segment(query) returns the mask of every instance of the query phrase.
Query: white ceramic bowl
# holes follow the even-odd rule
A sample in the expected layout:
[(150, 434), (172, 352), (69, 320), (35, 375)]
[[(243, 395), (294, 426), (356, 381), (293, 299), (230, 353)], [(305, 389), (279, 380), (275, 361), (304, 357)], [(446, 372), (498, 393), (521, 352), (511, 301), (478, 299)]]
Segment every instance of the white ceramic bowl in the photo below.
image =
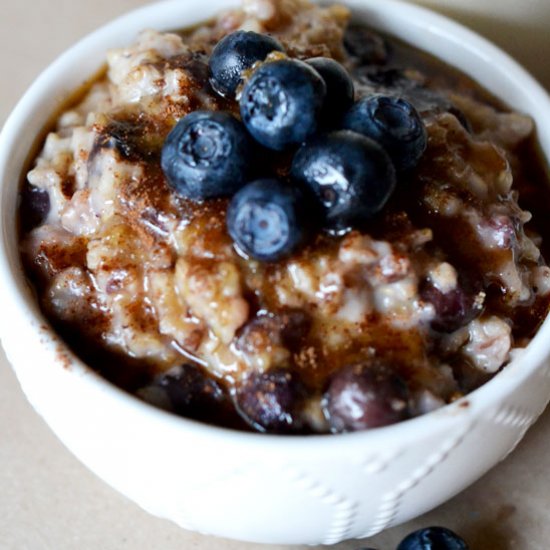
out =
[[(332, 436), (290, 437), (242, 433), (196, 423), (153, 408), (107, 383), (79, 361), (53, 333), (39, 311), (23, 273), (17, 249), (16, 217), (18, 184), (33, 143), (61, 101), (99, 68), (107, 48), (130, 44), (142, 28), (173, 29), (197, 23), (233, 3), (226, 0), (176, 0), (153, 4), (116, 20), (78, 43), (46, 70), (25, 95), (5, 125), (0, 138), (0, 210), (1, 214), (0, 285), (2, 291), (1, 340), (28, 399), (69, 449), (106, 482), (150, 512), (172, 520), (183, 527), (215, 535), (267, 543), (334, 543), (350, 537), (367, 537), (435, 507), (472, 483), (511, 451), (544, 408), (550, 396), (550, 369), (546, 362), (550, 347), (550, 320), (546, 322), (525, 352), (492, 381), (462, 400), (426, 416), (368, 432)], [(349, 5), (373, 26), (396, 35), (462, 69), (507, 103), (535, 117), (543, 149), (550, 154), (550, 100), (537, 83), (509, 57), (478, 36), (447, 19), (420, 8), (390, 0), (346, 0)]]

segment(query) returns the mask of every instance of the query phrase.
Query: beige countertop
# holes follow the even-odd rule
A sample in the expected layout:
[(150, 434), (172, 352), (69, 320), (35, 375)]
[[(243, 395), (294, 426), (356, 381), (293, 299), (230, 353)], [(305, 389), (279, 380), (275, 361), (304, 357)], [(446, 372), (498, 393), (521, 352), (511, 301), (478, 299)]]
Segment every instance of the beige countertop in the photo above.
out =
[[(97, 479), (66, 450), (27, 403), (0, 349), (0, 550), (94, 550), (147, 549), (170, 550), (183, 549), (258, 550), (264, 546), (216, 539), (186, 532), (168, 522), (148, 515)], [(383, 550), (393, 550), (404, 534), (419, 527), (434, 524), (445, 525), (461, 533), (470, 544), (472, 550), (548, 550), (550, 536), (550, 414), (548, 410), (512, 455), (473, 486), (443, 506), (411, 523), (390, 530), (368, 541), (368, 545)], [(0, 66), (4, 75), (0, 86), (0, 126), (25, 89), (43, 68), (71, 43), (116, 15), (149, 2), (145, 0), (2, 0), (2, 16), (0, 20)], [(547, 57), (550, 53), (547, 31), (550, 26), (550, 3), (546, 0), (528, 0), (517, 9), (518, 3), (510, 0), (424, 0), (424, 4), (437, 7), (472, 26), (497, 42), (523, 63), (550, 89), (550, 66)], [(367, 543), (347, 542), (333, 548), (338, 550), (353, 549)], [(499, 5), (499, 13), (491, 13), (489, 7)]]

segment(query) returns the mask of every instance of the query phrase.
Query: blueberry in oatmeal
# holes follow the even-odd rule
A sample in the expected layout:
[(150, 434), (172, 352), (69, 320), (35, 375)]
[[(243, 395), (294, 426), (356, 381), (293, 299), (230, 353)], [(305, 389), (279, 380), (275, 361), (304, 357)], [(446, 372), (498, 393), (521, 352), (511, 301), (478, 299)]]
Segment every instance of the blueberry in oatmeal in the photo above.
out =
[(246, 186), (234, 196), (228, 208), (227, 215), (228, 232), (243, 252), (256, 259), (266, 261), (276, 261), (291, 254), (305, 239), (307, 226), (304, 197), (298, 188), (286, 185), (274, 179), (263, 179), (251, 183)]
[(344, 37), (344, 46), (346, 51), (354, 61), (356, 63), (361, 66), (371, 66), (384, 65), (388, 62), (390, 54), (388, 42), (380, 35), (360, 24), (350, 24), (347, 28)]
[(300, 144), (317, 131), (326, 93), (326, 85), (322, 78), (309, 64), (296, 60), (280, 60), (267, 63), (256, 70), (244, 86), (240, 102), (240, 109), (243, 121), (251, 134), (261, 144), (271, 149), (281, 151)]
[(180, 120), (168, 136), (162, 148), (161, 164), (168, 183), (179, 195), (192, 199), (204, 199), (231, 195), (243, 185), (251, 171), (253, 145), (241, 122), (228, 113), (222, 112), (195, 111)]
[(93, 369), (125, 390), (172, 413), (227, 427), (271, 433), (324, 434), (376, 429), (434, 411), (464, 396), (500, 373), (529, 343), (549, 311), (550, 195), (547, 170), (538, 153), (534, 121), (500, 103), (464, 74), (390, 36), (383, 36), (354, 20), (346, 6), (313, 4), (307, 0), (252, 0), (196, 27), (171, 33), (143, 31), (132, 45), (107, 52), (107, 70), (63, 110), (51, 126), (21, 189), (21, 256), (44, 314), (65, 341)]
[(243, 417), (248, 422), (257, 430), (274, 432), (279, 433), (297, 431), (301, 428), (300, 415), (300, 402), (303, 398), (303, 389), (301, 383), (296, 374), (283, 368), (259, 373), (252, 373), (237, 389), (236, 399), (238, 411)]
[(165, 392), (174, 410), (180, 414), (187, 416), (200, 418), (212, 411), (213, 407), (217, 406), (224, 398), (224, 392), (218, 383), (210, 377), (206, 376), (198, 366), (187, 363), (178, 368), (175, 372), (171, 372), (161, 376), (157, 382), (159, 388)]
[(46, 191), (29, 184), (26, 184), (21, 193), (22, 198), (21, 205), (22, 210), (21, 215), (22, 219), (27, 227), (31, 229), (44, 222), (50, 209), (50, 196)]
[(415, 167), (422, 156), (427, 146), (427, 134), (424, 124), (415, 108), (407, 100), (397, 97), (376, 95), (362, 99), (357, 102), (346, 115), (343, 123), (344, 127), (367, 136), (381, 144), (386, 150), (392, 159), (396, 168), (401, 171), (409, 170)]
[(209, 64), (212, 77), (211, 82), (215, 90), (225, 96), (234, 96), (238, 86), (242, 81), (242, 76), (244, 71), (251, 68), (257, 62), (264, 61), (268, 54), (275, 51), (283, 52), (283, 48), (277, 40), (270, 36), (249, 31), (236, 31), (223, 38), (215, 47), (210, 57)]
[[(480, 315), (483, 310), (484, 295), (482, 291), (473, 290), (474, 285), (465, 283), (457, 278), (456, 283), (451, 287), (440, 281), (447, 275), (445, 271), (453, 268), (447, 264), (441, 264), (437, 272), (433, 273), (431, 278), (422, 283), (419, 290), (423, 299), (434, 307), (436, 314), (431, 326), (436, 330), (444, 332), (452, 332), (465, 325)], [(454, 272), (451, 277), (455, 278)]]
[(378, 213), (384, 206), (394, 190), (396, 179), (394, 167), (389, 157), (379, 144), (357, 133), (344, 130), (315, 138), (301, 148), (294, 158), (291, 169), (292, 177), (312, 191), (321, 205), (327, 227), (338, 229), (343, 229), (356, 225)]
[(336, 373), (332, 378), (325, 396), (325, 410), (332, 432), (338, 432), (362, 430), (392, 424), (404, 419), (408, 416), (407, 406), (407, 393), (406, 386), (393, 370), (384, 366), (374, 365), (357, 364), (348, 366)]

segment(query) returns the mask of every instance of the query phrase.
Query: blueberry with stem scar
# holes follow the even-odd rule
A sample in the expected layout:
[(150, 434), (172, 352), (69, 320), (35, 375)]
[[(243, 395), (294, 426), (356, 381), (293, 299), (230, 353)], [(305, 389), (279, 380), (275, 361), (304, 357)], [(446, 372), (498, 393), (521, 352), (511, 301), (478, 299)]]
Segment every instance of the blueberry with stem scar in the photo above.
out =
[(286, 185), (275, 179), (261, 179), (247, 185), (233, 197), (227, 212), (227, 223), (228, 231), (234, 241), (245, 254), (255, 259), (263, 261), (277, 261), (291, 254), (305, 239), (307, 235), (307, 220), (306, 206), (303, 195), (298, 188)]
[(282, 151), (300, 144), (317, 132), (326, 94), (326, 85), (322, 78), (310, 65), (297, 60), (286, 59), (266, 63), (256, 70), (244, 86), (240, 100), (240, 110), (243, 122), (252, 136), (262, 145), (273, 150)]
[(253, 144), (241, 122), (228, 113), (223, 112), (195, 111), (181, 119), (167, 137), (162, 150), (161, 165), (170, 187), (182, 197), (194, 200), (198, 200), (231, 195), (243, 186), (251, 172)]
[(377, 95), (360, 99), (349, 111), (344, 118), (343, 126), (347, 129), (360, 133), (376, 141), (385, 148), (398, 171), (406, 171), (414, 168), (422, 156), (427, 146), (427, 132), (424, 124), (414, 106), (404, 99), (390, 96)]

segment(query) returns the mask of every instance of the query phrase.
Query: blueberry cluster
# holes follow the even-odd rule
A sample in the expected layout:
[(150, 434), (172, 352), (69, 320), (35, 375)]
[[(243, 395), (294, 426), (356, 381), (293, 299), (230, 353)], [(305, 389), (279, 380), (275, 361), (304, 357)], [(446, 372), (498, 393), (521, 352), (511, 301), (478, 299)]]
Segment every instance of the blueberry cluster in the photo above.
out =
[[(193, 201), (219, 197), (231, 197), (227, 215), (228, 232), (243, 253), (260, 261), (276, 261), (290, 254), (306, 240), (314, 225), (339, 232), (357, 225), (381, 211), (395, 189), (398, 176), (416, 166), (427, 145), (426, 129), (415, 108), (405, 99), (388, 95), (373, 95), (354, 102), (354, 83), (347, 70), (332, 58), (314, 58), (303, 61), (286, 57), (283, 46), (272, 37), (252, 32), (237, 31), (227, 36), (216, 45), (209, 62), (212, 88), (222, 97), (238, 100), (241, 122), (229, 112), (196, 111), (181, 119), (168, 136), (162, 149), (161, 164), (169, 185), (180, 195)], [(258, 161), (268, 152), (289, 159), (288, 152), (293, 153), (288, 178), (276, 178), (271, 174), (259, 178)]]

